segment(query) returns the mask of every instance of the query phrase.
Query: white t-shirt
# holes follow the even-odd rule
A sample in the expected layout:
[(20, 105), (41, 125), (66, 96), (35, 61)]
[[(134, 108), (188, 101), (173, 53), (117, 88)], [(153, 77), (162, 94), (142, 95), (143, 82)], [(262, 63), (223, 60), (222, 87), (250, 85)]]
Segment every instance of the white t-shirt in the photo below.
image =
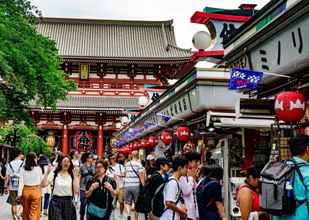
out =
[(197, 185), (193, 177), (191, 176), (181, 176), (179, 180), (179, 186), (182, 191), (183, 198), (186, 206), (187, 208), (187, 214), (188, 218), (195, 220), (197, 219), (199, 215), (198, 212), (198, 208), (196, 196), (196, 187)]
[(22, 195), (22, 191), (24, 186), (39, 186), (41, 183), (43, 176), (42, 170), (41, 167), (37, 166), (33, 168), (33, 169), (29, 171), (22, 168), (20, 174), (19, 187), (18, 192), (18, 196), (20, 196)]
[(107, 172), (107, 175), (112, 178), (116, 181), (118, 189), (119, 188), (123, 188), (124, 184), (125, 168), (122, 164), (120, 164), (116, 163), (114, 166), (110, 166)]
[[(23, 161), (21, 160), (14, 160), (7, 164), (6, 173), (6, 175), (10, 178), (14, 176), (16, 176), (20, 177), (20, 173), (23, 165)], [(13, 191), (18, 191), (18, 188), (15, 187), (15, 189), (12, 185), (10, 179), (9, 182), (8, 188), (10, 191), (15, 190)], [(12, 166), (13, 170), (11, 168)]]
[[(73, 196), (72, 187), (72, 179), (70, 175), (68, 175), (64, 176), (59, 173), (58, 173), (56, 178), (55, 181), (55, 185), (54, 185), (52, 194), (58, 196)], [(50, 181), (53, 185), (54, 173), (53, 171), (52, 175), (49, 176), (49, 183)]]
[[(170, 177), (169, 181), (166, 184), (163, 191), (164, 203), (169, 202), (167, 201), (176, 203), (177, 202), (176, 206), (179, 207), (181, 207), (181, 201), (179, 201), (179, 197), (181, 193), (181, 191), (178, 184), (176, 179), (174, 177)], [(175, 220), (180, 220), (180, 217), (178, 213), (170, 209), (167, 209), (160, 218), (160, 220)], [(175, 215), (174, 219), (173, 218), (174, 212), (175, 214)]]
[(124, 187), (135, 187), (139, 186), (140, 183), (138, 174), (143, 171), (144, 168), (140, 162), (135, 160), (131, 160), (125, 165), (125, 169), (126, 175), (124, 179)]

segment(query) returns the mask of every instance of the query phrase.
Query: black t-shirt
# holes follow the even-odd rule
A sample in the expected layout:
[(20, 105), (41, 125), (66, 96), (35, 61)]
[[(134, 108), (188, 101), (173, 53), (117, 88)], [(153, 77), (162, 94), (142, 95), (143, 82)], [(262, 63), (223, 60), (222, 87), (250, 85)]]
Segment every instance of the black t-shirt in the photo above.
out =
[(109, 190), (104, 187), (104, 183), (107, 182), (111, 184), (114, 190), (116, 189), (116, 182), (111, 178), (107, 176), (105, 176), (101, 183), (98, 179), (94, 178), (90, 179), (87, 184), (86, 186), (86, 190), (90, 190), (89, 189), (93, 183), (97, 182), (101, 185), (98, 188), (93, 191), (91, 196), (88, 199), (88, 201), (101, 208), (107, 209), (110, 213), (112, 211), (113, 207), (112, 202), (113, 204), (113, 198), (112, 194)]
[(198, 186), (197, 189), (197, 199), (200, 213), (203, 217), (205, 211), (206, 212), (209, 211), (214, 212), (218, 212), (217, 205), (216, 207), (216, 202), (223, 202), (222, 193), (222, 187), (218, 181), (212, 180), (208, 178), (204, 178)]
[(154, 174), (150, 177), (148, 181), (149, 181), (149, 192), (151, 197), (153, 197), (155, 193), (155, 192), (158, 188), (160, 185), (164, 183), (164, 179), (159, 172), (154, 172)]

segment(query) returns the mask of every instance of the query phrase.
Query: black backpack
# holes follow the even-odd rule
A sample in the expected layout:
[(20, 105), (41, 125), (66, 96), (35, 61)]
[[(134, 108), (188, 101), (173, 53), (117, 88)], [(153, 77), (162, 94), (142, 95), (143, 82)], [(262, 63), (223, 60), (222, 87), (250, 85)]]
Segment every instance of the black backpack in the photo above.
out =
[[(156, 190), (151, 200), (151, 210), (153, 215), (159, 218), (159, 216), (160, 218), (167, 209), (164, 202), (164, 198), (163, 191), (167, 183), (173, 180), (177, 182), (178, 189), (178, 193), (179, 192), (177, 197), (176, 204), (182, 199), (182, 194), (177, 181), (173, 178), (168, 178), (170, 179), (166, 182), (160, 185)], [(175, 216), (175, 213), (174, 214)]]
[(296, 208), (306, 202), (308, 203), (307, 199), (301, 201), (297, 201), (293, 191), (294, 185), (295, 176), (298, 175), (306, 190), (308, 190), (304, 183), (304, 179), (301, 173), (299, 168), (306, 165), (303, 163), (298, 163), (294, 160), (286, 160), (288, 161), (273, 162), (269, 162), (264, 168), (261, 173), (261, 199), (260, 208), (264, 211), (275, 216), (281, 216), (294, 214), (296, 212)]

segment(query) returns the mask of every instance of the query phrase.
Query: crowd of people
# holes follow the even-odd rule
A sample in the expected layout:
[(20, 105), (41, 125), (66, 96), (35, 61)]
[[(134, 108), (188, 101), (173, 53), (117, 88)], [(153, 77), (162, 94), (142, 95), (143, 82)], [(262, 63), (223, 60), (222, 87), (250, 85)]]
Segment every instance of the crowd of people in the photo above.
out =
[[(222, 194), (222, 187), (223, 169), (213, 161), (201, 163), (200, 156), (197, 152), (188, 152), (182, 155), (176, 155), (168, 159), (164, 157), (155, 158), (154, 154), (149, 154), (144, 162), (139, 156), (138, 152), (134, 151), (128, 156), (120, 154), (111, 154), (105, 159), (98, 159), (95, 155), (73, 151), (68, 155), (54, 154), (49, 158), (43, 155), (38, 156), (33, 152), (26, 155), (25, 160), (23, 153), (17, 149), (15, 159), (8, 163), (1, 161), (1, 173), (0, 195), (8, 193), (7, 201), (11, 206), (12, 219), (18, 219), (18, 206), (22, 207), (22, 220), (39, 220), (42, 215), (46, 215), (51, 220), (77, 220), (77, 209), (80, 214), (80, 220), (86, 219), (91, 220), (107, 220), (111, 219), (118, 220), (138, 220), (139, 215), (137, 211), (142, 212), (146, 219), (153, 220), (213, 220), (228, 219)], [(297, 206), (295, 215), (276, 217), (276, 219), (293, 219), (302, 220), (309, 219), (309, 207), (309, 136), (295, 137), (291, 145), (291, 151), (295, 159), (306, 165), (301, 167), (304, 184), (297, 179), (294, 184), (296, 199), (300, 201), (305, 199), (307, 201)], [(240, 208), (243, 220), (254, 219), (271, 219), (270, 214), (260, 209), (260, 196), (259, 187), (260, 173), (255, 167), (251, 167), (245, 172), (246, 182), (237, 189), (237, 201)], [(115, 212), (116, 207), (120, 208), (119, 212)]]

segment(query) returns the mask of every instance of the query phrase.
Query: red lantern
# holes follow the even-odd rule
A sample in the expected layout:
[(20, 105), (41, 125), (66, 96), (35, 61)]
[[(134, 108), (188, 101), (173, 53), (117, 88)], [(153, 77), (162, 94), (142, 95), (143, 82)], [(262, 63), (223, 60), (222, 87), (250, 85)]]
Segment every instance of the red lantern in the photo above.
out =
[(278, 119), (287, 122), (295, 122), (299, 121), (304, 117), (306, 108), (305, 99), (304, 95), (298, 92), (292, 91), (286, 91), (288, 92), (283, 92), (279, 94), (276, 98), (275, 105), (275, 112)]
[(170, 132), (164, 131), (163, 131), (160, 136), (160, 138), (165, 145), (167, 145), (171, 144), (172, 140), (172, 134)]
[(150, 147), (151, 148), (156, 146), (157, 142), (157, 137), (155, 136), (150, 136), (148, 140), (148, 147)]
[(138, 150), (139, 148), (139, 144), (140, 143), (136, 142), (134, 143), (133, 144), (132, 150), (133, 149), (134, 150)]
[(140, 143), (141, 147), (143, 148), (147, 147), (147, 139), (142, 139)]
[(179, 141), (184, 142), (185, 142), (189, 141), (190, 137), (190, 131), (189, 127), (187, 127), (181, 126), (183, 127), (178, 127), (176, 131), (176, 135)]

